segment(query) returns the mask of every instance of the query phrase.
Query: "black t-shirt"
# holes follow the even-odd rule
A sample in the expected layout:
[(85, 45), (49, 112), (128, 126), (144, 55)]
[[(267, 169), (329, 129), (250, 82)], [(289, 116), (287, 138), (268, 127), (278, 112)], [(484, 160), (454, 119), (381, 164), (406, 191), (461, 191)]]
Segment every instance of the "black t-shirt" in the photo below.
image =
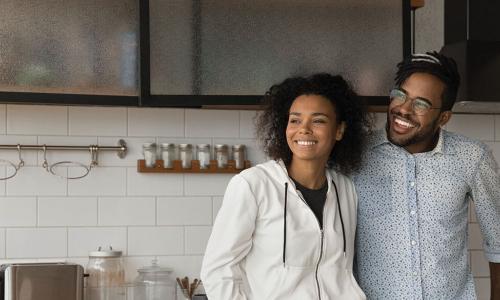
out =
[(323, 210), (326, 200), (326, 196), (328, 188), (328, 185), (326, 181), (320, 189), (309, 189), (303, 186), (292, 178), (295, 184), (297, 189), (301, 192), (304, 199), (308, 205), (314, 213), (319, 222), (321, 228), (323, 228)]

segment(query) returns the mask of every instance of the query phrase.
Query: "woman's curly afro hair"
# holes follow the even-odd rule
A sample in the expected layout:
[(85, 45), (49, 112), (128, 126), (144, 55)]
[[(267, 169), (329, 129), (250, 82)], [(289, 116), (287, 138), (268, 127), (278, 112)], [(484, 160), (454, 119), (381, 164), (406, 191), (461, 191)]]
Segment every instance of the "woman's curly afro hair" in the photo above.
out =
[(287, 143), (286, 134), (290, 108), (295, 99), (302, 95), (318, 95), (326, 98), (334, 105), (338, 122), (346, 122), (346, 128), (342, 140), (336, 143), (327, 162), (328, 167), (333, 168), (345, 174), (356, 171), (360, 163), (366, 137), (370, 129), (371, 122), (366, 113), (360, 99), (347, 82), (339, 75), (331, 75), (324, 72), (307, 77), (295, 77), (286, 79), (282, 83), (272, 86), (266, 93), (264, 97), (266, 108), (256, 119), (257, 135), (266, 154), (273, 159), (282, 159), (288, 166), (292, 159), (292, 153)]

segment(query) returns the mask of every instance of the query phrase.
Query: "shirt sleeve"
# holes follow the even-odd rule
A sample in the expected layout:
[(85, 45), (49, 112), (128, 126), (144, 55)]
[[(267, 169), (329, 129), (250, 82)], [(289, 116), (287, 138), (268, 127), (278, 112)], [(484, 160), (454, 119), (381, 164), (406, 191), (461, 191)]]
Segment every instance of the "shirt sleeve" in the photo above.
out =
[(225, 193), (222, 205), (219, 211), (210, 237), (202, 264), (201, 277), (206, 292), (209, 299), (226, 300), (245, 300), (249, 298), (247, 279), (245, 271), (242, 266), (242, 262), (252, 246), (252, 237), (255, 227), (255, 222), (258, 210), (257, 203), (248, 183), (241, 175), (236, 175), (229, 183)]
[(500, 178), (497, 169), (497, 165), (490, 150), (486, 150), (480, 161), (473, 179), (472, 188), (472, 196), (476, 210), (476, 214), (483, 237), (483, 248), (487, 259), (491, 262), (500, 262)]

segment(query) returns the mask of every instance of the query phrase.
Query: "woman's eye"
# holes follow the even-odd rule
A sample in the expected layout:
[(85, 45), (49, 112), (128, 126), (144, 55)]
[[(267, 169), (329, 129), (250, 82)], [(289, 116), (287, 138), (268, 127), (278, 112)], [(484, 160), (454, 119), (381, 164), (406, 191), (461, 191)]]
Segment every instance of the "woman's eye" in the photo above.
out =
[(326, 123), (326, 120), (322, 119), (317, 119), (312, 121), (315, 123)]
[(294, 124), (298, 124), (300, 121), (297, 119), (291, 119), (290, 118), (289, 123)]

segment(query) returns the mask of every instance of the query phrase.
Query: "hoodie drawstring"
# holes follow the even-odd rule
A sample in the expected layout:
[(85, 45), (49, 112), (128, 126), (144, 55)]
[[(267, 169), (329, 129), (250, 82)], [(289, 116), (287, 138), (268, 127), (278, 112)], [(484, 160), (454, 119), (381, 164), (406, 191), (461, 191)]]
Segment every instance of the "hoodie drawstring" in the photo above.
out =
[(335, 183), (332, 178), (332, 183), (335, 189), (336, 197), (338, 208), (341, 223), (343, 238), (343, 247), (344, 257), (346, 254), (346, 238), (344, 224), (342, 214), (339, 197), (337, 187)]
[(285, 189), (284, 208), (284, 222), (283, 241), (283, 265), (285, 265), (286, 244), (286, 226), (287, 208), (287, 196), (288, 184), (286, 181), (285, 185)]

